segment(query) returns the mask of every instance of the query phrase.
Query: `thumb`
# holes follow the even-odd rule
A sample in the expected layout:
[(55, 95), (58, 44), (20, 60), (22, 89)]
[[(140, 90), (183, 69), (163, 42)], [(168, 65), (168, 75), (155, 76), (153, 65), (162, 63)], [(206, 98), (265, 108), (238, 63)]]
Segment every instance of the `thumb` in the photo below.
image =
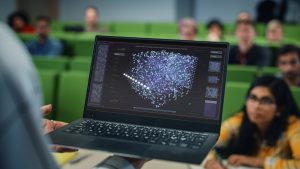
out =
[(44, 116), (48, 114), (52, 111), (52, 105), (50, 104), (46, 105), (45, 105), (41, 107), (41, 110)]

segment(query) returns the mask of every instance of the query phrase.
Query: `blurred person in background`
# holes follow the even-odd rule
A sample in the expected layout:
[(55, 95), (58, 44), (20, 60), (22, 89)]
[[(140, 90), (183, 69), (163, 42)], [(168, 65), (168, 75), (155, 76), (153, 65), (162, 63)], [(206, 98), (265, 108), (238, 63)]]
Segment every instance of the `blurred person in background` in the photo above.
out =
[(255, 65), (259, 67), (268, 66), (270, 63), (271, 57), (271, 53), (269, 49), (258, 46), (254, 43), (254, 39), (256, 35), (254, 24), (251, 20), (240, 20), (236, 22), (235, 35), (238, 41), (238, 45), (235, 45), (231, 46), (230, 50), (229, 59), (229, 64), (251, 65)]
[(272, 20), (267, 24), (266, 37), (267, 41), (270, 43), (280, 44), (283, 40), (284, 35), (283, 34), (283, 26), (279, 20)]
[(85, 31), (88, 32), (105, 32), (106, 30), (104, 28), (100, 27), (99, 21), (98, 10), (97, 8), (93, 6), (90, 6), (85, 9)]
[(7, 22), (10, 27), (17, 33), (34, 33), (35, 31), (34, 27), (30, 25), (30, 21), (29, 17), (27, 13), (23, 11), (16, 11), (9, 15)]
[(29, 51), (32, 55), (36, 55), (48, 57), (54, 57), (62, 54), (63, 48), (63, 47), (62, 43), (58, 40), (53, 39), (49, 37), (49, 35), (51, 31), (50, 24), (51, 26), (51, 21), (49, 17), (45, 16), (39, 16), (36, 21), (36, 31), (37, 39), (30, 41), (27, 43), (27, 47)]
[(252, 16), (247, 12), (243, 11), (239, 13), (236, 18), (236, 22), (243, 21), (250, 21), (248, 20), (252, 21), (253, 20)]
[(298, 108), (288, 85), (281, 79), (271, 76), (263, 76), (254, 81), (247, 92), (244, 104), (240, 111), (222, 123), (220, 135), (219, 139), (213, 151), (210, 152), (204, 164), (206, 169), (223, 169), (228, 168), (217, 159), (220, 157), (227, 159), (227, 163), (232, 166), (246, 166), (267, 169), (292, 169), (300, 168), (300, 116)]
[(280, 72), (280, 73), (278, 76), (282, 78), (289, 86), (294, 87), (300, 87), (300, 57), (299, 50), (296, 46), (290, 45), (285, 45), (279, 49), (279, 52), (277, 58), (277, 67), (279, 68)]
[(179, 35), (181, 40), (197, 40), (198, 31), (197, 24), (194, 19), (188, 18), (184, 18), (180, 20), (178, 24), (178, 29)]
[(223, 38), (224, 27), (222, 23), (217, 19), (212, 19), (214, 20), (209, 21), (207, 25), (208, 34), (207, 36), (207, 40), (210, 41), (221, 41)]

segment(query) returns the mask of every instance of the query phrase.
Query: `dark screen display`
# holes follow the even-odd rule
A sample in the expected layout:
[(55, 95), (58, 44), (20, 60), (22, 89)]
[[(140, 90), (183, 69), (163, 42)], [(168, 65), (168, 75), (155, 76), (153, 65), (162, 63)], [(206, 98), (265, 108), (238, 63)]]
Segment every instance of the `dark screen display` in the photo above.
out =
[(223, 89), (224, 77), (224, 71), (226, 48), (221, 48), (194, 46), (185, 46), (158, 44), (147, 44), (123, 42), (98, 41), (95, 46), (94, 57), (92, 68), (87, 105), (87, 109), (92, 110), (110, 109), (119, 113), (126, 113), (143, 116), (148, 116), (161, 118), (180, 119), (190, 121), (208, 120), (215, 121), (219, 119), (220, 112), (221, 94)]

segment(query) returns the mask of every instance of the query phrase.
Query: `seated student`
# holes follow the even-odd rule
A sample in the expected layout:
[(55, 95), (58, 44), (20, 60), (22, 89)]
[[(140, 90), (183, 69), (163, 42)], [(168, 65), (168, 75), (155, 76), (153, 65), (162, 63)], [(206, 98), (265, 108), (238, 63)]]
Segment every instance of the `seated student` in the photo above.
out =
[(238, 40), (238, 44), (237, 46), (235, 45), (231, 46), (229, 57), (229, 64), (251, 65), (255, 65), (259, 67), (266, 66), (270, 65), (270, 53), (269, 49), (258, 46), (254, 44), (254, 38), (256, 34), (254, 26), (254, 23), (250, 20), (241, 20), (236, 22), (235, 34)]
[(196, 20), (194, 20), (190, 18), (184, 18), (180, 20), (178, 24), (178, 29), (179, 35), (181, 40), (196, 40), (197, 38), (198, 30), (197, 25), (195, 21)]
[[(1, 160), (1, 169), (59, 169), (48, 149), (46, 136), (43, 135), (41, 131), (41, 111), (39, 108), (41, 104), (41, 92), (38, 78), (32, 62), (20, 40), (16, 36), (6, 25), (0, 22), (0, 96), (0, 112), (1, 127), (0, 138)], [(130, 158), (118, 156), (112, 156), (101, 163), (100, 169), (136, 169), (141, 168), (146, 161), (141, 159)], [(44, 132), (48, 132), (56, 129), (64, 125), (65, 123), (46, 120), (44, 123)], [(42, 108), (45, 113), (51, 111), (51, 107), (47, 106)]]
[(207, 36), (207, 40), (210, 41), (221, 41), (223, 39), (223, 35), (224, 27), (222, 23), (217, 19), (212, 19), (214, 20), (209, 21), (207, 25), (208, 34)]
[(279, 49), (279, 52), (277, 58), (277, 67), (279, 68), (280, 72), (279, 77), (280, 77), (290, 86), (296, 86), (300, 87), (300, 58), (299, 49), (296, 47), (292, 45), (285, 45)]
[(252, 16), (247, 12), (243, 11), (241, 12), (237, 15), (236, 22), (241, 21), (246, 21), (251, 20), (252, 21), (253, 20)]
[(266, 36), (266, 40), (267, 38), (268, 42), (277, 44), (282, 42), (283, 40), (283, 26), (280, 21), (276, 20), (271, 20), (267, 25)]
[(271, 76), (263, 76), (254, 81), (247, 93), (245, 104), (240, 112), (236, 114), (222, 123), (221, 131), (219, 139), (214, 151), (210, 152), (205, 163), (205, 168), (210, 169), (224, 169), (224, 167), (217, 159), (217, 154), (227, 159), (228, 164), (236, 166), (244, 166), (257, 167), (267, 169), (277, 169), (300, 168), (300, 114), (289, 88), (287, 84), (281, 79)]
[(49, 17), (45, 16), (40, 16), (37, 18), (36, 25), (36, 29), (37, 39), (28, 42), (27, 45), (29, 51), (32, 55), (36, 55), (52, 57), (57, 56), (62, 54), (62, 51), (63, 47), (60, 41), (59, 40), (55, 40), (49, 37), (50, 31), (50, 26), (51, 22)]
[(96, 7), (90, 6), (91, 7), (87, 7), (85, 11), (85, 31), (88, 32), (106, 32), (106, 30), (104, 28), (100, 27), (98, 13), (98, 11)]
[(27, 14), (23, 11), (16, 11), (9, 15), (7, 22), (10, 27), (17, 33), (34, 33), (35, 31), (34, 27), (29, 24), (29, 18)]

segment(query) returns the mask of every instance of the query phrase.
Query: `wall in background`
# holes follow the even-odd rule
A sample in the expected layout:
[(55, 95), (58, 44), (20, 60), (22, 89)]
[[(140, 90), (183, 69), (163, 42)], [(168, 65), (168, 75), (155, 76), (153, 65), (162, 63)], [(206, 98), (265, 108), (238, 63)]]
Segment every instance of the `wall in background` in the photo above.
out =
[(254, 18), (256, 17), (255, 13), (256, 9), (255, 10), (257, 3), (261, 0), (228, 0), (224, 1), (216, 0), (196, 0), (195, 7), (196, 8), (195, 13), (195, 17), (198, 22), (206, 22), (213, 18), (218, 18), (223, 22), (234, 22), (236, 17), (238, 13), (242, 11), (246, 11), (250, 13), (253, 17)]
[(175, 0), (128, 0), (124, 1), (120, 0), (83, 0), (85, 1), (79, 0), (60, 0), (59, 5), (59, 16), (62, 21), (83, 21), (84, 17), (84, 12), (85, 8), (91, 5), (97, 7), (100, 12), (100, 20), (104, 22), (107, 21), (123, 21), (146, 22), (151, 22), (155, 21), (157, 22), (161, 21), (162, 22), (166, 21), (168, 22), (172, 22), (176, 20), (176, 5)]
[[(226, 0), (226, 3), (219, 0), (141, 0), (128, 0), (124, 1), (120, 0), (42, 0), (0, 0), (0, 21), (6, 21), (7, 15), (18, 8), (23, 8), (28, 11), (32, 19), (40, 13), (48, 14), (53, 18), (57, 18), (63, 21), (83, 21), (84, 17), (84, 11), (86, 7), (92, 5), (97, 7), (100, 12), (100, 20), (107, 22), (122, 21), (126, 22), (130, 21), (137, 22), (175, 22), (185, 16), (189, 16), (194, 15), (196, 20), (199, 22), (206, 22), (213, 18), (218, 18), (225, 22), (234, 22), (237, 14), (241, 11), (248, 11), (255, 19), (255, 10), (257, 3), (262, 0)], [(286, 18), (289, 21), (293, 21), (300, 22), (299, 12), (300, 6), (299, 0), (289, 0), (289, 7)]]
[(11, 12), (15, 10), (17, 5), (16, 4), (16, 0), (1, 0), (0, 3), (0, 21), (6, 22), (8, 16)]

